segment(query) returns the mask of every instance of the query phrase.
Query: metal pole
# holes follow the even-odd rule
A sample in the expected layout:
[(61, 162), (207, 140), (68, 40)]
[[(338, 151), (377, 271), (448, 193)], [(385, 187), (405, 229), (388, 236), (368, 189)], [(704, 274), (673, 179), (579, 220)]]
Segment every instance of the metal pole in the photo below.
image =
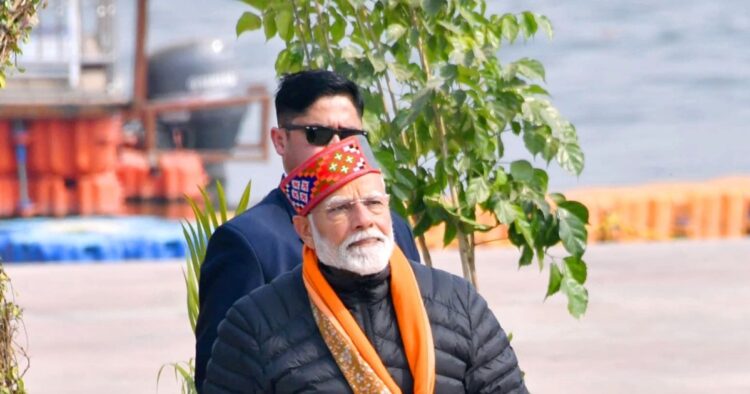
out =
[(68, 81), (69, 87), (74, 89), (78, 87), (80, 81), (81, 67), (81, 39), (82, 35), (81, 24), (81, 14), (79, 0), (69, 0), (67, 10), (68, 43), (69, 47), (68, 72)]
[(12, 132), (16, 150), (17, 171), (19, 183), (19, 197), (18, 214), (21, 216), (30, 216), (33, 214), (32, 207), (32, 203), (29, 197), (28, 188), (27, 165), (27, 148), (29, 137), (25, 122), (22, 120), (17, 119), (12, 121)]
[(134, 91), (133, 95), (134, 111), (140, 117), (141, 111), (147, 99), (147, 77), (148, 67), (146, 55), (146, 48), (148, 32), (148, 0), (138, 0), (136, 12), (136, 43), (135, 54), (134, 77)]

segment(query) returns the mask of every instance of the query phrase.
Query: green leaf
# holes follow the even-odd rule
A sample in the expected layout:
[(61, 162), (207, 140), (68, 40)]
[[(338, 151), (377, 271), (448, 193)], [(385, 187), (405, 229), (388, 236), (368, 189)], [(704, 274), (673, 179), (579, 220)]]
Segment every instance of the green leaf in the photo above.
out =
[(433, 225), (433, 220), (427, 213), (423, 213), (417, 222), (412, 230), (415, 237), (417, 237), (423, 234)]
[(219, 204), (219, 209), (221, 220), (221, 225), (227, 221), (227, 207), (225, 195), (223, 188), (220, 182), (217, 179), (215, 183), (217, 191), (217, 197)]
[(405, 202), (409, 201), (410, 193), (399, 185), (394, 183), (390, 185), (391, 190), (392, 194), (400, 200), (404, 202)]
[(192, 225), (186, 221), (185, 223), (181, 223), (182, 228), (184, 237), (188, 245), (188, 249), (190, 253), (189, 259), (194, 262), (199, 260), (197, 251), (195, 245), (192, 240), (185, 226), (186, 223), (191, 229), (194, 235), (194, 230), (192, 230)]
[(557, 215), (559, 222), (559, 235), (565, 249), (574, 256), (582, 256), (585, 251), (587, 239), (587, 230), (585, 227), (585, 221), (587, 218), (587, 213), (585, 219), (579, 217), (580, 212), (576, 212), (578, 207), (573, 206), (571, 200), (558, 205)]
[(210, 220), (212, 226), (208, 232), (207, 230), (207, 235), (212, 234), (215, 229), (218, 228), (219, 224), (216, 215), (216, 211), (213, 206), (212, 201), (210, 196), (204, 188), (198, 187), (202, 195), (206, 211), (205, 212), (207, 216)]
[(331, 34), (331, 38), (334, 43), (338, 43), (344, 38), (346, 29), (346, 22), (339, 14), (334, 14), (334, 23), (331, 25), (330, 30)]
[(538, 246), (546, 247), (550, 247), (555, 245), (560, 242), (559, 233), (559, 222), (554, 216), (550, 215), (545, 217), (544, 224), (540, 230), (542, 233), (538, 235)]
[(294, 37), (294, 16), (291, 9), (283, 9), (277, 13), (275, 17), (276, 25), (279, 31), (279, 36), (283, 40), (287, 42), (291, 41)]
[(549, 96), (550, 95), (548, 91), (540, 86), (536, 84), (530, 84), (532, 85), (527, 85), (524, 89), (526, 93), (537, 95)]
[(406, 31), (406, 28), (399, 24), (395, 23), (389, 25), (386, 30), (386, 35), (385, 33), (387, 43), (392, 44), (401, 38)]
[(520, 258), (519, 259), (519, 266), (525, 266), (530, 265), (533, 259), (533, 249), (527, 245), (524, 245), (522, 249), (522, 254)]
[(532, 180), (533, 176), (533, 168), (529, 162), (525, 160), (519, 160), (511, 163), (511, 174), (514, 180), (519, 181), (523, 181), (527, 182)]
[(584, 163), (584, 156), (578, 144), (574, 143), (564, 143), (559, 146), (556, 157), (558, 162), (562, 168), (574, 174), (579, 175), (583, 169)]
[(450, 244), (456, 237), (458, 228), (451, 220), (449, 220), (444, 222), (445, 228), (443, 239), (443, 245), (446, 246)]
[(259, 11), (263, 11), (267, 7), (269, 0), (241, 0), (245, 3), (259, 10)]
[[(523, 217), (517, 217), (513, 223), (513, 226), (518, 233), (522, 235), (525, 242), (528, 246), (533, 247), (534, 245), (534, 238), (532, 232), (531, 223), (527, 220), (525, 216)], [(533, 252), (532, 255), (533, 258)]]
[(498, 168), (495, 173), (495, 178), (493, 184), (495, 188), (500, 187), (506, 184), (507, 182), (507, 175), (504, 170), (503, 168)]
[(547, 292), (545, 296), (545, 299), (553, 295), (559, 291), (561, 284), (562, 279), (562, 275), (559, 269), (556, 264), (552, 263), (550, 266), (550, 273)]
[(511, 14), (505, 14), (501, 19), (501, 29), (502, 35), (509, 43), (513, 43), (518, 36), (519, 28), (517, 21), (515, 16)]
[(436, 15), (446, 4), (446, 0), (422, 0), (422, 6), (425, 11), (427, 15), (431, 17)]
[(528, 11), (522, 12), (523, 22), (524, 33), (527, 39), (535, 34), (538, 28), (538, 25), (534, 14)]
[(275, 11), (272, 9), (268, 9), (264, 14), (263, 18), (263, 22), (264, 34), (267, 40), (269, 40), (275, 36), (277, 32), (277, 29), (275, 21)]
[(520, 135), (522, 129), (520, 123), (519, 123), (515, 121), (511, 122), (511, 128), (512, 132), (516, 135)]
[(395, 174), (395, 180), (412, 190), (415, 190), (417, 187), (419, 182), (416, 176), (409, 169), (403, 168), (397, 168)]
[(289, 9), (281, 9), (275, 16), (275, 23), (277, 27), (278, 31), (279, 37), (286, 42), (291, 41), (294, 35), (293, 12)]
[(452, 23), (445, 21), (440, 21), (436, 22), (441, 26), (443, 27), (447, 30), (457, 35), (463, 35), (463, 31), (456, 25)]
[(261, 18), (257, 15), (248, 11), (244, 12), (237, 22), (236, 27), (236, 35), (239, 36), (244, 32), (256, 30), (260, 28), (262, 24)]
[(565, 275), (562, 284), (561, 288), (568, 298), (568, 310), (570, 314), (576, 318), (580, 318), (586, 311), (588, 302), (588, 292), (583, 286), (570, 276)]
[(466, 198), (468, 206), (474, 206), (479, 203), (482, 203), (488, 199), (490, 195), (489, 185), (486, 179), (482, 177), (478, 177), (470, 179), (468, 186), (466, 190)]
[(387, 66), (399, 82), (405, 82), (410, 81), (414, 76), (413, 71), (407, 66), (398, 63), (392, 62), (388, 62)]
[(506, 199), (502, 199), (497, 201), (493, 208), (493, 210), (498, 220), (502, 223), (508, 225), (515, 221), (519, 217), (523, 218), (524, 214), (523, 210), (519, 205), (513, 204)]
[(574, 279), (580, 284), (584, 284), (587, 278), (587, 266), (585, 262), (579, 257), (574, 256), (570, 256), (563, 259), (566, 266), (567, 270)]
[(368, 53), (367, 56), (376, 72), (381, 72), (385, 70), (387, 66), (386, 67), (386, 62), (384, 58), (382, 56), (372, 53)]
[(407, 116), (403, 119), (402, 123), (398, 124), (399, 129), (402, 129), (409, 125), (413, 123), (415, 119), (419, 116), (424, 108), (431, 100), (433, 96), (435, 88), (429, 85), (427, 85), (417, 93), (413, 99)]
[(559, 193), (550, 193), (549, 196), (555, 203), (555, 204), (559, 204), (565, 201), (566, 201), (566, 197), (563, 194)]
[(548, 185), (548, 175), (544, 170), (540, 169), (533, 169), (533, 178), (530, 183), (533, 187), (535, 189), (542, 194), (546, 193)]
[(357, 64), (357, 60), (358, 60), (365, 56), (360, 48), (352, 44), (345, 46), (342, 50), (341, 54), (343, 58), (353, 66)]
[(457, 7), (460, 15), (473, 27), (476, 27), (485, 25), (486, 21), (482, 16), (468, 8), (464, 6)]
[(549, 127), (546, 126), (542, 127), (531, 127), (524, 129), (523, 139), (526, 147), (529, 151), (531, 153), (535, 156), (543, 151), (547, 143), (550, 133)]
[(532, 80), (545, 80), (545, 71), (542, 63), (537, 60), (529, 58), (523, 58), (513, 63), (517, 66), (518, 72), (522, 75)]
[(244, 212), (247, 208), (249, 201), (251, 193), (251, 182), (249, 181), (246, 186), (241, 197), (235, 212), (235, 216), (236, 216)]
[[(212, 233), (209, 220), (207, 216), (197, 205), (191, 198), (187, 198), (188, 203), (190, 204), (199, 225), (199, 233), (201, 230), (205, 234), (210, 234)], [(203, 237), (199, 237), (202, 239)]]
[(578, 201), (569, 200), (567, 201), (561, 202), (557, 205), (570, 212), (578, 218), (585, 224), (588, 224), (589, 215), (587, 207)]
[(553, 29), (552, 25), (550, 21), (546, 16), (542, 15), (538, 15), (536, 19), (540, 27), (544, 30), (550, 40), (553, 36)]
[(390, 150), (380, 149), (374, 151), (374, 154), (378, 163), (389, 178), (392, 174), (395, 178), (395, 174), (397, 166), (396, 161), (393, 154)]

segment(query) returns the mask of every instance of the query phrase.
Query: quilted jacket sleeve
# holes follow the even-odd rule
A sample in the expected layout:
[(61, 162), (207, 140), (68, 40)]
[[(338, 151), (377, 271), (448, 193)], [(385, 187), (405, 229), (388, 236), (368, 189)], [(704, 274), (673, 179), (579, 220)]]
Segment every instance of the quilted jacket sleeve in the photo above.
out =
[(465, 379), (465, 386), (468, 393), (504, 393), (515, 394), (528, 393), (523, 378), (516, 356), (505, 333), (485, 301), (476, 291), (473, 286), (467, 284), (468, 288), (468, 302), (472, 336), (471, 341), (471, 364)]
[(202, 383), (205, 377), (207, 363), (211, 355), (212, 346), (217, 336), (217, 328), (234, 302), (254, 289), (264, 284), (264, 276), (257, 256), (252, 246), (238, 230), (225, 224), (217, 229), (210, 239), (201, 272), (199, 287), (199, 314), (196, 326), (196, 353), (195, 380), (198, 391), (202, 393)]
[(229, 310), (226, 317), (218, 327), (218, 336), (214, 344), (210, 360), (207, 367), (206, 376), (202, 391), (207, 394), (252, 393), (262, 393), (271, 391), (264, 379), (263, 370), (265, 363), (260, 358), (260, 351), (258, 338), (254, 335), (250, 323), (244, 318), (247, 314), (240, 311), (245, 310), (254, 303), (249, 297), (245, 297)]

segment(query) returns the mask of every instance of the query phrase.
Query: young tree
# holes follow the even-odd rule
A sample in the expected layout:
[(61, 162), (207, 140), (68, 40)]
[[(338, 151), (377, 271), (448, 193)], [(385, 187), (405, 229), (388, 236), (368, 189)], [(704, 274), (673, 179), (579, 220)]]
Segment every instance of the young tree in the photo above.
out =
[(32, 28), (37, 22), (37, 11), (46, 4), (46, 0), (0, 0), (0, 88), (5, 87), (6, 71), (14, 69), (17, 55), (22, 53), (20, 44), (27, 39)]
[[(548, 175), (544, 169), (534, 167), (528, 160), (504, 161), (504, 140), (511, 134), (522, 138), (530, 155), (558, 165), (576, 175), (582, 171), (584, 159), (574, 126), (560, 116), (548, 99), (548, 92), (538, 84), (546, 78), (543, 64), (530, 58), (501, 62), (498, 53), (503, 45), (534, 36), (540, 30), (552, 37), (552, 25), (546, 17), (530, 12), (487, 16), (485, 0), (293, 0), (281, 2), (268, 0), (242, 0), (257, 10), (245, 12), (236, 23), (237, 34), (262, 28), (267, 39), (278, 36), (287, 44), (276, 59), (276, 71), (280, 74), (308, 68), (330, 68), (362, 85), (366, 102), (365, 125), (372, 134), (371, 142), (387, 177), (394, 209), (410, 218), (427, 264), (431, 264), (423, 233), (439, 223), (445, 225), (444, 242), (458, 241), (464, 277), (477, 285), (474, 263), (475, 233), (506, 225), (510, 242), (521, 250), (520, 266), (530, 265), (536, 256), (539, 267), (549, 266), (547, 297), (561, 290), (567, 295), (569, 312), (577, 317), (585, 312), (589, 296), (584, 286), (587, 267), (582, 257), (586, 249), (588, 212), (584, 206), (557, 193), (547, 193)], [(495, 226), (477, 223), (477, 210), (493, 214)], [(568, 255), (561, 259), (550, 254), (548, 250), (561, 242)]]
[(25, 337), (25, 332), (22, 317), (22, 310), (15, 302), (11, 282), (4, 268), (2, 260), (0, 258), (0, 393), (14, 393), (21, 394), (26, 393), (23, 377), (30, 364), (24, 347), (19, 341), (19, 330)]

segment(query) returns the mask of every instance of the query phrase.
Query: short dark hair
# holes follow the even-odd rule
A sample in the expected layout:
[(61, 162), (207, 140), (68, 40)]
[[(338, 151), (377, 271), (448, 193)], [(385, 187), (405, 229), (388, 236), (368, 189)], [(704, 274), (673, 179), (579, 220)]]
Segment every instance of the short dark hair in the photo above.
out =
[(363, 114), (364, 104), (359, 88), (355, 83), (336, 73), (326, 70), (306, 70), (295, 73), (285, 75), (281, 78), (275, 100), (277, 120), (281, 123), (289, 122), (290, 118), (303, 114), (314, 102), (323, 97), (338, 95), (348, 95), (361, 118)]

